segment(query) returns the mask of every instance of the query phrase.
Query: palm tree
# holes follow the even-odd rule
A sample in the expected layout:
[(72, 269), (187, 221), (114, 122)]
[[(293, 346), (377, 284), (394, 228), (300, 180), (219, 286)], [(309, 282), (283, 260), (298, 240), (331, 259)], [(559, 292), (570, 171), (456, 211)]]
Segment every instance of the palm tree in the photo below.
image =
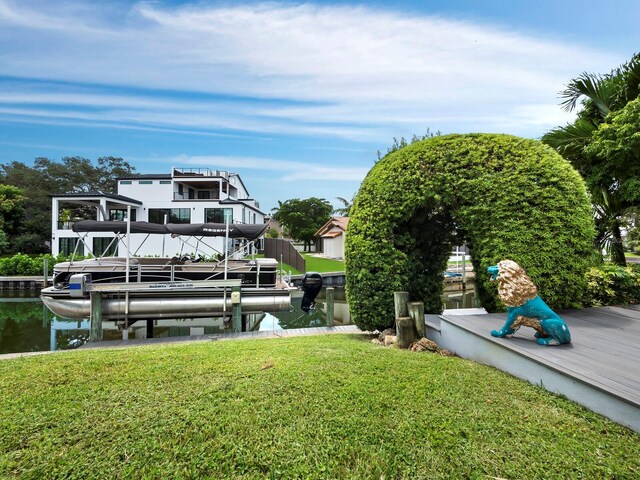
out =
[(333, 210), (333, 214), (335, 214), (348, 217), (351, 209), (353, 200), (351, 202), (342, 197), (336, 197), (336, 199), (340, 201), (343, 205), (343, 207), (337, 208)]
[(603, 189), (596, 195), (592, 197), (592, 201), (594, 209), (594, 217), (596, 228), (596, 245), (600, 251), (605, 251), (609, 252), (612, 262), (619, 265), (626, 265), (626, 262), (622, 237), (622, 229), (627, 223), (623, 216), (629, 208), (622, 203), (619, 195), (610, 195), (607, 191)]
[(607, 75), (584, 73), (569, 82), (566, 88), (560, 95), (564, 100), (560, 105), (568, 112), (574, 111), (580, 102), (581, 108), (574, 123), (552, 129), (542, 137), (542, 141), (552, 147), (572, 164), (584, 178), (591, 192), (596, 224), (599, 232), (598, 239), (599, 246), (604, 246), (611, 254), (612, 261), (622, 265), (626, 265), (621, 235), (621, 222), (626, 210), (633, 205), (623, 199), (619, 192), (620, 180), (612, 177), (604, 178), (599, 173), (601, 159), (585, 153), (600, 125), (606, 122), (608, 115), (623, 108), (629, 102), (637, 98), (640, 92), (640, 54), (635, 54), (629, 62), (622, 65)]

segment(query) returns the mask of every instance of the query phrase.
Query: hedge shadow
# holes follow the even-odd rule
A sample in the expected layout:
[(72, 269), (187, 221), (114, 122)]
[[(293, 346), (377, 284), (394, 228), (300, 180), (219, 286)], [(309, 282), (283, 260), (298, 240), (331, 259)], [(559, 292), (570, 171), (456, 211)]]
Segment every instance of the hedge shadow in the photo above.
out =
[(484, 273), (487, 267), (507, 257), (521, 264), (538, 287), (541, 295), (550, 306), (557, 309), (580, 307), (585, 285), (585, 273), (592, 263), (594, 230), (591, 207), (582, 178), (562, 157), (538, 141), (497, 134), (467, 134), (436, 137), (410, 145), (386, 156), (373, 167), (363, 182), (352, 206), (345, 248), (345, 259), (347, 299), (353, 319), (360, 328), (371, 330), (393, 326), (393, 291), (409, 290), (411, 300), (424, 302), (426, 312), (440, 313), (442, 309), (443, 278), (451, 248), (464, 243), (468, 244), (476, 277), (479, 300), (489, 312), (500, 308), (495, 287)]

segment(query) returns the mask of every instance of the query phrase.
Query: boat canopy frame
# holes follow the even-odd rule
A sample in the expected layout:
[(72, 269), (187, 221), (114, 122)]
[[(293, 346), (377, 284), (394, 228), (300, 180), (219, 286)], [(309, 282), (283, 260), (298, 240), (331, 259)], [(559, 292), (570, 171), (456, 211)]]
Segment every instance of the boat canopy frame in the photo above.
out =
[[(268, 228), (268, 224), (229, 224), (227, 233), (227, 224), (221, 223), (204, 223), (182, 224), (168, 223), (164, 225), (141, 221), (130, 222), (130, 233), (155, 234), (178, 236), (209, 237), (223, 237), (228, 235), (228, 238), (245, 238), (249, 240), (255, 240), (262, 236)], [(84, 220), (73, 224), (72, 229), (75, 233), (86, 232), (112, 232), (118, 234), (127, 234), (127, 221), (106, 221)]]
[[(95, 256), (93, 252), (85, 240), (89, 233), (96, 232), (111, 232), (116, 235), (110, 243), (109, 248), (114, 242), (122, 242), (130, 253), (130, 247), (127, 237), (127, 228), (129, 228), (129, 234), (145, 234), (147, 235), (133, 254), (135, 257), (150, 235), (169, 235), (173, 238), (178, 238), (181, 242), (180, 256), (185, 245), (195, 249), (196, 256), (201, 244), (224, 256), (224, 262), (231, 255), (244, 252), (263, 235), (268, 228), (268, 224), (237, 224), (211, 223), (177, 224), (170, 223), (164, 224), (158, 224), (142, 221), (133, 222), (121, 221), (106, 221), (84, 220), (73, 224), (72, 229), (78, 236), (89, 252), (97, 258), (102, 259), (105, 255)], [(204, 237), (224, 237), (228, 239), (248, 239), (247, 243), (239, 247), (237, 251), (227, 252), (220, 252), (204, 241)], [(189, 238), (194, 238), (198, 241), (195, 246), (189, 242)], [(73, 263), (78, 245), (76, 245), (70, 262)]]

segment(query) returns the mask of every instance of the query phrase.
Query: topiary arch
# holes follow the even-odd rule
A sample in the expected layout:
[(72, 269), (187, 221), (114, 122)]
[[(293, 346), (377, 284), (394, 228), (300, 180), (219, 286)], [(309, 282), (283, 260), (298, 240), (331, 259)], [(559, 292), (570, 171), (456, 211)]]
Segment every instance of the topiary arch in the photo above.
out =
[(480, 301), (489, 312), (498, 309), (496, 290), (484, 273), (488, 267), (507, 257), (519, 263), (537, 285), (541, 295), (553, 309), (580, 307), (585, 284), (584, 275), (592, 261), (594, 230), (591, 208), (581, 176), (558, 154), (538, 141), (497, 134), (467, 134), (436, 137), (410, 145), (386, 156), (373, 167), (363, 182), (352, 206), (345, 248), (347, 298), (354, 321), (360, 328), (381, 330), (393, 325), (393, 291), (408, 290), (412, 300), (424, 301), (426, 312), (438, 313), (442, 310), (443, 276), (452, 247), (466, 243), (470, 249)]

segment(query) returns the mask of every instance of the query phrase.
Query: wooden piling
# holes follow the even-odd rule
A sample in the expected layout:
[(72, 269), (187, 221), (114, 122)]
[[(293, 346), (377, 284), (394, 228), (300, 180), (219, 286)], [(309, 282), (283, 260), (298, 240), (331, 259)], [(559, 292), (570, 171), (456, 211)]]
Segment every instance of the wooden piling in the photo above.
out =
[(103, 337), (102, 330), (102, 293), (95, 291), (90, 294), (91, 309), (90, 322), (90, 342), (101, 341)]
[(335, 303), (334, 288), (332, 287), (327, 287), (325, 291), (326, 301), (326, 322), (328, 327), (334, 326), (334, 301)]
[(48, 285), (48, 258), (44, 256), (43, 263), (43, 288), (46, 288)]
[(421, 338), (425, 337), (424, 303), (422, 302), (410, 302), (407, 304), (409, 316), (412, 318), (417, 338)]
[(396, 319), (396, 326), (397, 344), (399, 348), (406, 349), (415, 341), (415, 334), (413, 321), (411, 317), (401, 317)]
[(408, 315), (407, 303), (409, 299), (409, 295), (408, 292), (400, 291), (402, 292), (394, 292), (394, 300), (395, 318), (398, 319), (402, 317), (407, 317)]

